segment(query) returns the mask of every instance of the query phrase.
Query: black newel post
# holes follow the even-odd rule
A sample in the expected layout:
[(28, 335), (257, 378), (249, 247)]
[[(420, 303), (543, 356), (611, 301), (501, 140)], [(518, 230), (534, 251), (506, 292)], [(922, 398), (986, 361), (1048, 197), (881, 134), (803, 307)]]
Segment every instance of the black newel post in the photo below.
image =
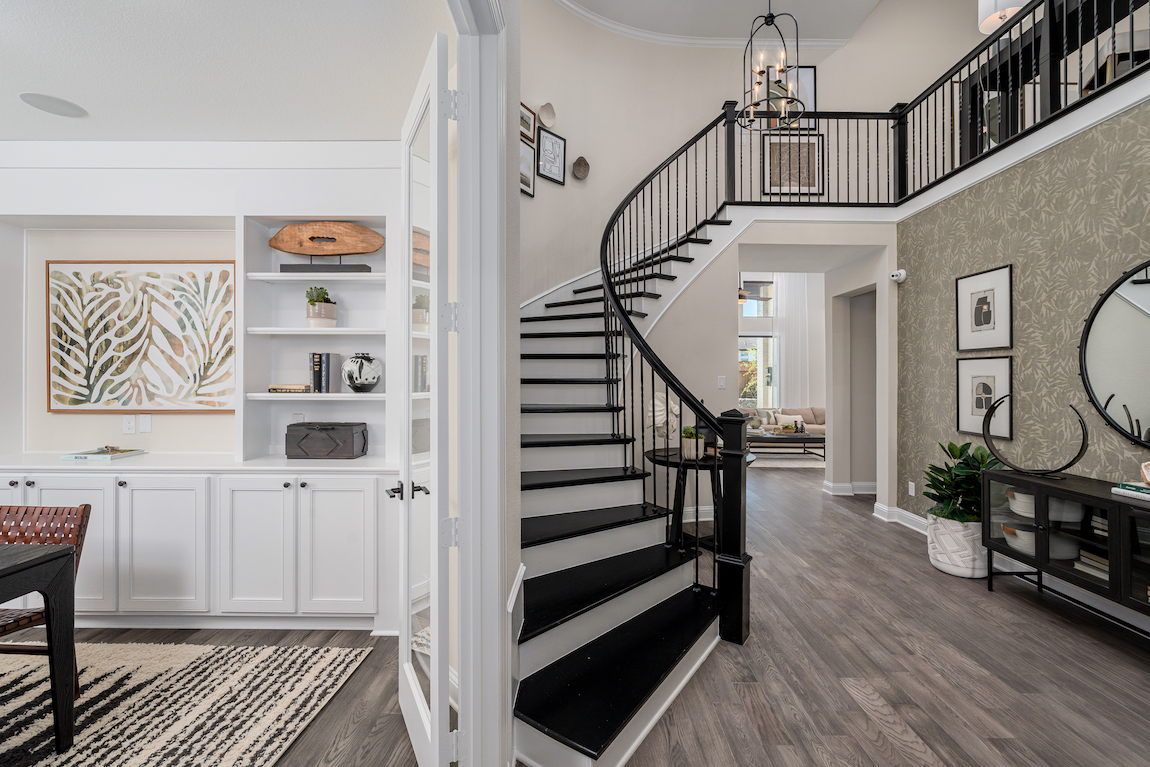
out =
[(736, 202), (736, 127), (737, 101), (727, 101), (723, 104), (725, 119), (725, 160), (726, 202)]
[(895, 202), (900, 201), (906, 197), (909, 191), (908, 164), (908, 133), (906, 113), (904, 111), (907, 106), (907, 103), (898, 103), (891, 108), (890, 112), (895, 113), (897, 117), (894, 127), (893, 156), (894, 169), (894, 184)]
[(720, 616), (720, 635), (723, 640), (743, 644), (749, 636), (750, 622), (750, 557), (746, 552), (746, 459), (748, 454), (746, 432), (747, 417), (741, 411), (734, 409), (721, 414), (718, 419), (723, 430), (722, 465), (722, 504), (721, 515), (717, 521), (719, 549), (716, 556), (718, 571), (718, 587), (722, 604)]

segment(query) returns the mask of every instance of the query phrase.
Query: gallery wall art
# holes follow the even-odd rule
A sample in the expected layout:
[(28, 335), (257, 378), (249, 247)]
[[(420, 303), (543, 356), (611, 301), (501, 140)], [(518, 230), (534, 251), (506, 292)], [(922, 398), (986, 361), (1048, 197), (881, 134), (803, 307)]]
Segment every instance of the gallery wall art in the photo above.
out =
[[(984, 416), (997, 399), (1013, 393), (1013, 356), (957, 359), (957, 429), (960, 433), (981, 435)], [(994, 413), (991, 423), (991, 435), (997, 438), (1013, 440), (1013, 397)]]
[(53, 412), (233, 412), (235, 405), (235, 359), (234, 261), (48, 261), (47, 272), (48, 411)]
[(956, 297), (957, 349), (961, 352), (992, 349), (1007, 349), (1013, 347), (1013, 318), (1012, 314), (1013, 270), (1012, 264), (956, 279)]

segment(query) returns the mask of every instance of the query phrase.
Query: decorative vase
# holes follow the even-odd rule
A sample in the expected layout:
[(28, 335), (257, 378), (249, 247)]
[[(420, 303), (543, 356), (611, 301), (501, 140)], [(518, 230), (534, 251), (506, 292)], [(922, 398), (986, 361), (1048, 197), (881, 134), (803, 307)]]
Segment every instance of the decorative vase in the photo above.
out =
[(307, 317), (308, 327), (315, 328), (336, 327), (337, 307), (336, 303), (328, 303), (318, 302), (314, 304), (309, 303), (307, 306)]
[(343, 381), (353, 393), (366, 393), (372, 391), (378, 384), (383, 374), (383, 364), (368, 353), (356, 353), (342, 364), (341, 371)]
[(987, 576), (987, 553), (982, 544), (982, 522), (965, 523), (938, 517), (928, 512), (927, 538), (929, 559), (932, 565), (941, 571), (955, 576), (969, 578), (982, 578)]
[(415, 332), (428, 332), (430, 323), (430, 313), (428, 309), (412, 308), (412, 330)]
[(700, 438), (694, 439), (682, 438), (681, 443), (681, 457), (685, 460), (693, 461), (698, 459), (703, 453), (703, 440)]

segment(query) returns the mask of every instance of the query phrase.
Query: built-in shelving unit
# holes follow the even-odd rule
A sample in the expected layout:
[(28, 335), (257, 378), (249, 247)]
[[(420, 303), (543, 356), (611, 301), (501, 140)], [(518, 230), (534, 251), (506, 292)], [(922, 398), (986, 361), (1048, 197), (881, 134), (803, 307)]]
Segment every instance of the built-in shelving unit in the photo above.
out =
[(373, 392), (363, 393), (346, 392), (334, 393), (297, 393), (248, 392), (244, 397), (250, 401), (292, 401), (315, 402), (362, 401), (382, 401), (386, 399), (386, 394)]
[(266, 272), (249, 272), (246, 276), (248, 280), (269, 283), (298, 283), (305, 282), (310, 284), (322, 281), (330, 283), (386, 283), (386, 275), (382, 273), (326, 273), (318, 272), (296, 273)]
[(285, 335), (308, 336), (384, 336), (387, 332), (382, 328), (337, 327), (333, 328), (289, 327), (247, 327), (246, 332), (251, 335)]

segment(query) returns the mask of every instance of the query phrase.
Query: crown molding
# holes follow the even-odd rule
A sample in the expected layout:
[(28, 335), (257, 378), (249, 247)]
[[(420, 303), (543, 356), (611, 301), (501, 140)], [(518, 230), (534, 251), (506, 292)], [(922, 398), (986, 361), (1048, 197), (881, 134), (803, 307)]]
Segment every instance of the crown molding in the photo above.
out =
[[(617, 22), (586, 9), (575, 0), (554, 0), (562, 7), (583, 20), (607, 31), (640, 41), (657, 44), (685, 47), (743, 49), (746, 45), (746, 38), (699, 37), (668, 34), (644, 30)], [(844, 39), (802, 39), (798, 48), (806, 50), (837, 50), (843, 47), (848, 41)]]

